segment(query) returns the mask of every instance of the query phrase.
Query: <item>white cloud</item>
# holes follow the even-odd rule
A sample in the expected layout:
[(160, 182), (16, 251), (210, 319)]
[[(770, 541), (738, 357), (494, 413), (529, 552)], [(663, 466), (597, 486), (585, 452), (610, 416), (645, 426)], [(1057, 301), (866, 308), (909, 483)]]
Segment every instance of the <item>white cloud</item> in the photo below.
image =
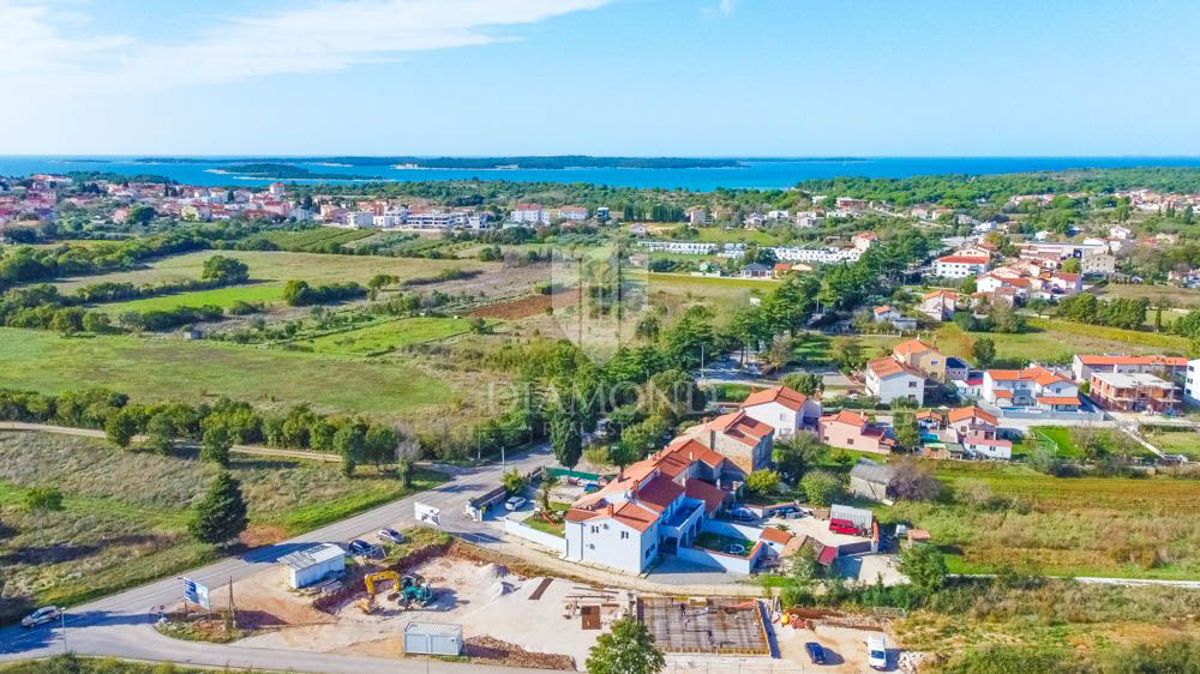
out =
[(736, 8), (736, 0), (719, 0), (718, 6), (718, 10), (721, 14), (728, 15), (732, 15)]
[(482, 45), (504, 39), (494, 29), (538, 22), (568, 13), (599, 7), (609, 0), (319, 0), (298, 8), (225, 17), (195, 36), (176, 42), (152, 42), (123, 35), (89, 34), (87, 22), (49, 0), (0, 0), (0, 85), (42, 89), (31, 93), (143, 91), (180, 86), (211, 84), (275, 75), (335, 71), (359, 64), (397, 59), (404, 52)]

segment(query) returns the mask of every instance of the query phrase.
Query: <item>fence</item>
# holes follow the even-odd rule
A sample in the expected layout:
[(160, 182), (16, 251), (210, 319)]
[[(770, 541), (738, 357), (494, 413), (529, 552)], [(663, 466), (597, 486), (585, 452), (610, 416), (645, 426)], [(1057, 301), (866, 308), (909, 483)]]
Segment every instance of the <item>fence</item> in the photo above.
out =
[(566, 539), (548, 533), (537, 530), (511, 518), (505, 518), (505, 532), (525, 539), (542, 546), (548, 548), (561, 555), (566, 555)]

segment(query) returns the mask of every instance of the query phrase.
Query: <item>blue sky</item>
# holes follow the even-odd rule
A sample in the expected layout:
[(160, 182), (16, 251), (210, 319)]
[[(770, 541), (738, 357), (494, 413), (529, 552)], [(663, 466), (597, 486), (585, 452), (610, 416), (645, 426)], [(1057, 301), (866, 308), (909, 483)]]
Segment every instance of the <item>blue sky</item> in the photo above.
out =
[(1200, 4), (1191, 1), (993, 0), (317, 0), (0, 0), (0, 154), (48, 153), (359, 154), (892, 155), (1011, 155), (1200, 154), (1200, 51), (1194, 47)]

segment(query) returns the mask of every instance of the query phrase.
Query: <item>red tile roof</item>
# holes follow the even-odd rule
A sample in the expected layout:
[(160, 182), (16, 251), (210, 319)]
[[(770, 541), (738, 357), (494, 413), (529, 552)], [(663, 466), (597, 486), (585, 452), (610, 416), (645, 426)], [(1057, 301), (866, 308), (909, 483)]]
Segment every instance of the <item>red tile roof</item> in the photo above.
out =
[(840, 410), (836, 415), (825, 416), (821, 418), (821, 423), (825, 424), (832, 423), (841, 423), (861, 428), (868, 423), (866, 418), (856, 413), (849, 410)]
[(968, 264), (985, 265), (989, 262), (989, 258), (985, 257), (956, 255), (951, 255), (937, 258), (936, 262), (955, 264)]
[(923, 378), (923, 375), (889, 357), (885, 357), (868, 362), (867, 368), (881, 379), (890, 377), (905, 373), (917, 377)]
[(677, 498), (685, 492), (684, 488), (664, 475), (659, 475), (648, 482), (640, 485), (636, 490), (636, 498), (639, 503), (658, 513), (664, 511)]
[(704, 501), (706, 513), (710, 515), (719, 510), (727, 495), (725, 491), (716, 486), (698, 479), (691, 479), (687, 481), (684, 494), (688, 497)]
[(1107, 355), (1079, 355), (1078, 357), (1083, 364), (1089, 366), (1141, 365), (1146, 366), (1177, 367), (1186, 367), (1188, 360), (1184, 357), (1174, 357), (1159, 355), (1137, 356)]
[(949, 412), (948, 416), (950, 423), (956, 423), (959, 421), (970, 418), (976, 418), (993, 426), (997, 425), (997, 418), (993, 415), (984, 411), (977, 407), (971, 407), (957, 408)]
[(894, 355), (907, 356), (937, 350), (932, 347), (917, 339), (911, 339), (896, 345), (893, 350)]
[(752, 447), (756, 445), (764, 438), (773, 432), (773, 427), (750, 417), (743, 412), (739, 411), (720, 416), (701, 426), (705, 430), (713, 430), (718, 431), (730, 438)]
[(775, 544), (785, 545), (794, 537), (793, 534), (784, 531), (775, 527), (767, 527), (762, 530), (761, 539)]
[(742, 410), (750, 406), (774, 402), (778, 403), (794, 411), (801, 411), (808, 399), (805, 395), (785, 386), (779, 386), (752, 393), (745, 399), (741, 406)]
[(1038, 403), (1052, 405), (1068, 405), (1079, 406), (1081, 402), (1078, 397), (1068, 396), (1040, 396), (1036, 398)]

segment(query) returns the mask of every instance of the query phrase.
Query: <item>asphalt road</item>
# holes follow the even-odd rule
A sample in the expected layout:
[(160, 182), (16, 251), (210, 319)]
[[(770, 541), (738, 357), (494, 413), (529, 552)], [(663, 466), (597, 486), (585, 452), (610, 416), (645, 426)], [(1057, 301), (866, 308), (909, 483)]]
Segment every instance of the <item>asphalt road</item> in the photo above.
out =
[[(47, 656), (69, 650), (76, 653), (222, 667), (338, 673), (347, 672), (513, 674), (538, 672), (519, 668), (449, 664), (438, 661), (384, 659), (282, 650), (269, 650), (181, 641), (160, 635), (152, 626), (151, 609), (161, 605), (174, 605), (181, 600), (182, 584), (178, 578), (167, 578), (69, 609), (64, 627), (57, 625), (25, 630), (17, 626), (0, 630), (0, 662)], [(231, 580), (235, 582), (274, 566), (281, 556), (319, 542), (346, 543), (355, 538), (369, 537), (382, 527), (404, 528), (415, 524), (413, 503), (419, 502), (441, 508), (441, 529), (469, 540), (483, 542), (492, 537), (485, 525), (474, 522), (462, 514), (467, 500), (497, 487), (503, 472), (514, 467), (524, 472), (553, 461), (549, 448), (540, 447), (502, 466), (498, 464), (460, 471), (444, 485), (399, 500), (274, 545), (266, 546), (181, 574), (217, 590)]]

